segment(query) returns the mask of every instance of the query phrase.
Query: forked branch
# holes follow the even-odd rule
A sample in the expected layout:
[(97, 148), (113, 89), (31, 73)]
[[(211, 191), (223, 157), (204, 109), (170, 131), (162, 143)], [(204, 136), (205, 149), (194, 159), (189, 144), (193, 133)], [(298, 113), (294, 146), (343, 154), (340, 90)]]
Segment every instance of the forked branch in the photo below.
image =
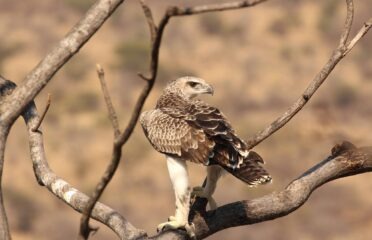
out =
[(89, 9), (85, 15), (72, 29), (46, 56), (26, 77), (22, 83), (15, 89), (13, 93), (3, 100), (3, 101), (0, 105), (0, 122), (11, 124), (18, 118), (26, 107), (48, 83), (54, 75), (72, 56), (78, 52), (81, 47), (85, 44), (102, 25), (106, 20), (124, 0), (97, 0), (97, 2)]
[[(62, 67), (97, 30), (123, 0), (99, 0), (89, 11), (86, 15), (60, 43), (26, 78), (24, 82), (11, 94), (4, 97), (0, 103), (0, 167), (2, 167), (6, 136), (11, 125), (17, 117), (22, 112), (27, 125), (30, 143), (31, 156), (37, 180), (56, 196), (77, 211), (84, 213), (81, 222), (80, 236), (86, 239), (90, 234), (89, 220), (90, 216), (110, 227), (121, 239), (147, 239), (146, 234), (132, 225), (122, 216), (113, 210), (97, 201), (115, 173), (121, 158), (121, 149), (131, 135), (138, 119), (143, 105), (153, 86), (157, 76), (160, 47), (163, 33), (167, 24), (172, 17), (190, 15), (216, 11), (222, 11), (254, 6), (266, 0), (246, 1), (190, 7), (169, 7), (156, 27), (150, 8), (145, 3), (141, 2), (150, 29), (151, 39), (151, 56), (149, 76), (140, 75), (146, 82), (135, 106), (129, 122), (125, 130), (121, 133), (113, 105), (106, 87), (103, 70), (98, 72), (103, 92), (114, 132), (113, 150), (110, 163), (91, 198), (88, 197), (57, 176), (48, 166), (44, 150), (42, 134), (40, 131), (33, 131), (41, 121), (32, 100), (43, 88), (57, 71)], [(352, 144), (345, 142), (334, 147), (331, 156), (308, 171), (290, 184), (282, 191), (249, 201), (245, 200), (223, 206), (213, 211), (205, 212), (206, 200), (198, 199), (195, 203), (190, 218), (195, 225), (197, 238), (201, 239), (225, 228), (256, 223), (284, 216), (292, 212), (305, 203), (311, 192), (326, 182), (339, 178), (372, 170), (372, 148), (356, 148)], [(346, 0), (347, 6), (347, 15), (343, 32), (340, 38), (340, 43), (326, 64), (311, 82), (299, 99), (281, 116), (266, 128), (248, 141), (249, 147), (254, 147), (285, 125), (302, 109), (338, 63), (370, 29), (372, 24), (372, 19), (369, 19), (351, 41), (348, 41), (353, 18), (353, 0)], [(186, 239), (187, 237), (183, 231), (166, 231), (150, 239), (163, 239), (168, 236), (177, 239)]]
[(353, 47), (368, 31), (371, 27), (372, 23), (372, 19), (368, 20), (356, 35), (350, 42), (347, 42), (350, 31), (352, 26), (352, 22), (354, 13), (354, 6), (352, 0), (346, 0), (347, 8), (347, 16), (345, 21), (345, 25), (340, 38), (340, 43), (338, 47), (334, 50), (331, 56), (327, 62), (309, 84), (305, 91), (301, 95), (289, 109), (276, 119), (268, 126), (247, 141), (249, 148), (252, 148), (257, 145), (280, 129), (292, 119), (305, 105), (327, 78), (332, 71), (339, 62), (342, 59), (348, 54)]

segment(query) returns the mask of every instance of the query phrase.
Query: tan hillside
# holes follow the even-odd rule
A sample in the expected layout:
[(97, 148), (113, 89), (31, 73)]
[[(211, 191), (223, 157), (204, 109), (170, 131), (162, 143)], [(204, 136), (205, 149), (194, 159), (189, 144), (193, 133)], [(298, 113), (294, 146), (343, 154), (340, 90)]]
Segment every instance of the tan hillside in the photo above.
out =
[[(214, 86), (215, 95), (204, 99), (221, 109), (228, 117), (241, 137), (246, 138), (262, 129), (288, 108), (300, 95), (337, 46), (346, 11), (344, 1), (335, 0), (321, 1), (282, 0), (268, 2), (249, 9), (174, 18), (166, 28), (160, 55), (159, 75), (154, 89), (145, 105), (145, 109), (151, 109), (165, 84), (170, 80), (186, 75), (194, 75), (206, 80)], [(110, 159), (112, 131), (94, 65), (99, 62), (105, 69), (110, 92), (120, 118), (120, 125), (124, 127), (131, 113), (134, 103), (144, 83), (136, 74), (147, 71), (149, 56), (149, 32), (138, 1), (126, 1), (72, 60), (61, 69), (47, 87), (36, 99), (39, 110), (44, 107), (48, 93), (52, 94), (52, 105), (43, 123), (43, 128), (49, 164), (56, 173), (80, 190), (89, 194), (101, 176)], [(372, 144), (372, 33), (369, 33), (336, 68), (304, 109), (287, 125), (255, 149), (266, 160), (266, 167), (274, 179), (273, 184), (252, 189), (228, 175), (219, 182), (215, 198), (219, 205), (239, 200), (254, 198), (283, 188), (306, 170), (328, 156), (333, 145), (342, 140), (348, 140), (359, 146)], [(366, 174), (335, 181), (317, 190), (303, 207), (291, 215), (273, 221), (221, 231), (208, 239), (216, 239), (334, 240), (347, 239), (360, 240), (369, 239), (372, 234), (372, 174)], [(5, 203), (13, 237), (17, 240), (57, 240), (76, 239), (80, 215), (38, 185), (33, 174), (24, 122), (19, 118), (8, 138), (3, 183)], [(19, 83), (38, 62), (68, 31), (94, 1), (88, 0), (29, 0), (25, 1), (1, 0), (0, 5), (0, 75)], [(138, 125), (128, 144), (124, 147), (121, 165), (101, 200), (121, 213), (136, 226), (154, 234), (158, 223), (163, 222), (174, 210), (174, 196), (163, 156), (153, 150)], [(372, 0), (355, 0), (356, 7), (353, 34), (371, 16)], [(178, 4), (186, 6), (220, 1), (172, 1), (148, 1), (154, 12), (154, 16), (158, 21), (169, 4)], [(191, 185), (201, 185), (205, 175), (203, 167), (190, 164)], [(101, 228), (91, 239), (117, 239), (105, 226), (95, 223)]]

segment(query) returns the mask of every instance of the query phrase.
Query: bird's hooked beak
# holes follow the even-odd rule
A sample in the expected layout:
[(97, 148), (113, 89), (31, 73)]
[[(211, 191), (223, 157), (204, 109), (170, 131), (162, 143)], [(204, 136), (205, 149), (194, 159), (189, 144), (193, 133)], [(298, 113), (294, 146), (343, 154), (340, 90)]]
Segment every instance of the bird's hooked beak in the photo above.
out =
[(206, 86), (205, 91), (206, 94), (211, 94), (213, 97), (214, 91), (214, 90), (212, 86), (208, 84), (204, 85)]

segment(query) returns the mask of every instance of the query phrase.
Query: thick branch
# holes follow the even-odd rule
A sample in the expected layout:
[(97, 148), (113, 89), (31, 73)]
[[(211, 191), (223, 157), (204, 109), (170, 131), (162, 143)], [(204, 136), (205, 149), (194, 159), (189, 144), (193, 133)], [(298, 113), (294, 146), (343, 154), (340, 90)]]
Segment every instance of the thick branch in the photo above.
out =
[(344, 177), (372, 171), (372, 147), (356, 148), (348, 142), (343, 143), (335, 146), (332, 150), (332, 155), (327, 158), (306, 172), (299, 178), (290, 183), (285, 189), (279, 192), (275, 192), (257, 199), (241, 201), (225, 205), (213, 211), (205, 212), (195, 216), (193, 222), (196, 228), (196, 234), (198, 239), (204, 238), (218, 231), (231, 227), (243, 225), (253, 224), (281, 217), (293, 212), (305, 203), (313, 191), (322, 185), (333, 180)]
[(9, 129), (5, 127), (1, 126), (0, 127), (0, 239), (8, 240), (11, 239), (6, 212), (5, 210), (3, 197), (2, 188), (2, 177), (4, 162), (4, 157), (6, 140), (8, 135)]
[[(41, 119), (38, 115), (36, 107), (33, 100), (27, 107), (23, 114), (28, 130), (30, 146), (31, 157), (36, 178), (39, 184), (46, 187), (50, 192), (75, 210), (82, 213), (88, 204), (89, 200), (89, 197), (74, 188), (64, 180), (57, 176), (49, 167), (44, 149), (43, 136), (41, 131), (33, 131), (41, 123)], [(109, 227), (122, 239), (136, 239), (141, 238), (146, 235), (143, 231), (136, 228), (132, 225), (120, 214), (104, 204), (98, 202), (95, 205), (91, 213), (93, 218)], [(0, 195), (0, 239), (10, 239), (5, 212), (1, 204), (2, 199)], [(10, 95), (16, 87), (14, 83), (5, 79), (0, 76), (0, 103), (5, 95)], [(0, 160), (3, 160), (3, 155), (6, 141), (3, 138), (3, 133), (8, 133), (4, 131), (3, 132), (4, 126), (0, 124)]]
[[(75, 210), (79, 212), (83, 212), (89, 200), (89, 197), (74, 188), (65, 181), (59, 177), (49, 168), (45, 154), (42, 133), (39, 131), (34, 132), (32, 130), (39, 120), (36, 108), (33, 101), (27, 108), (23, 116), (27, 125), (29, 137), (31, 157), (35, 174), (39, 183), (47, 188), (50, 192), (63, 201)], [(92, 217), (111, 228), (121, 239), (136, 239), (145, 234), (144, 232), (136, 228), (132, 225), (121, 215), (109, 207), (103, 204), (98, 202), (95, 206), (92, 212)]]
[[(0, 122), (0, 239), (2, 239), (6, 240), (11, 239), (11, 235), (9, 229), (7, 217), (4, 205), (4, 202), (2, 190), (2, 178), (4, 163), (4, 159), (6, 142), (10, 127)], [(2, 102), (4, 98), (11, 94), (11, 93), (14, 89), (16, 86), (15, 84), (8, 80), (7, 80), (0, 75), (0, 103)]]
[(105, 21), (124, 0), (98, 0), (89, 10), (86, 14), (59, 43), (27, 76), (23, 82), (15, 90), (12, 95), (8, 96), (0, 106), (0, 122), (6, 122), (10, 124), (20, 115), (22, 111), (46, 85), (60, 68), (75, 54), (79, 51), (79, 50), (101, 26)]
[[(272, 193), (256, 199), (239, 201), (222, 206), (213, 211), (204, 212), (200, 212), (190, 217), (195, 226), (196, 239), (203, 239), (221, 230), (232, 227), (254, 224), (282, 217), (287, 215), (296, 210), (304, 204), (310, 196), (313, 191), (327, 182), (344, 177), (372, 171), (372, 147), (355, 148), (351, 143), (345, 142), (334, 147), (330, 156), (306, 172), (301, 176), (289, 184), (284, 190)], [(153, 237), (152, 239), (187, 239), (186, 233), (179, 231), (168, 231)]]

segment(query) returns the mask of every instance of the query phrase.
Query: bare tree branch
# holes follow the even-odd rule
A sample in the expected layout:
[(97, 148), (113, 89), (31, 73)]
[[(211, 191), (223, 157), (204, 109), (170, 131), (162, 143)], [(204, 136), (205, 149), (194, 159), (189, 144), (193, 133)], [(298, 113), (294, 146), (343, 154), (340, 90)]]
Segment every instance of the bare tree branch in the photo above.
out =
[(194, 215), (192, 222), (195, 224), (197, 239), (202, 239), (220, 230), (241, 225), (253, 224), (282, 217), (294, 211), (304, 204), (314, 190), (328, 182), (340, 178), (353, 175), (372, 171), (372, 147), (356, 148), (351, 144), (347, 142), (343, 143), (334, 147), (330, 156), (306, 172), (300, 177), (292, 182), (283, 190), (278, 192), (274, 192), (265, 196), (251, 200), (247, 200), (231, 203), (220, 207), (213, 211), (204, 212)]
[[(310, 196), (317, 188), (330, 181), (345, 177), (372, 171), (372, 147), (365, 147), (357, 148), (352, 144), (348, 142), (343, 142), (332, 148), (330, 156), (305, 172), (301, 176), (290, 183), (284, 190), (275, 192), (256, 199), (239, 201), (222, 206), (212, 211), (206, 211), (192, 212), (189, 218), (195, 227), (196, 239), (203, 239), (217, 232), (227, 228), (245, 225), (249, 225), (271, 220), (285, 216), (296, 210), (304, 204)], [(186, 232), (179, 230), (172, 230), (163, 232), (149, 239), (164, 239), (181, 240), (188, 239)], [(208, 200), (204, 199), (198, 202), (200, 209), (205, 209)]]
[[(90, 216), (110, 227), (121, 239), (147, 239), (146, 234), (133, 226), (122, 216), (110, 208), (97, 201), (114, 175), (120, 161), (122, 147), (130, 137), (138, 120), (142, 107), (154, 84), (157, 76), (160, 46), (164, 30), (171, 17), (197, 14), (209, 12), (236, 9), (258, 5), (266, 0), (246, 1), (181, 8), (182, 7), (169, 7), (157, 26), (154, 22), (150, 8), (142, 0), (141, 4), (150, 28), (151, 39), (151, 51), (150, 72), (148, 78), (142, 74), (138, 75), (147, 81), (138, 99), (126, 129), (121, 133), (114, 108), (107, 90), (103, 71), (98, 72), (104, 96), (114, 130), (114, 136), (113, 149), (110, 163), (90, 199), (56, 175), (48, 166), (44, 150), (42, 132), (32, 130), (43, 120), (38, 117), (35, 105), (32, 100), (50, 80), (53, 75), (66, 63), (97, 30), (123, 0), (99, 0), (89, 11), (86, 15), (49, 55), (29, 74), (21, 85), (10, 95), (3, 97), (1, 85), (0, 124), (0, 178), (2, 171), (5, 143), (10, 126), (24, 109), (23, 116), (27, 124), (30, 141), (31, 156), (36, 177), (39, 183), (47, 187), (52, 193), (77, 211), (83, 212), (80, 231), (80, 237), (87, 239), (91, 230), (89, 223)], [(205, 211), (206, 200), (198, 199), (193, 206), (190, 217), (196, 228), (196, 235), (199, 240), (219, 231), (230, 227), (256, 223), (284, 216), (292, 212), (305, 203), (312, 191), (327, 182), (339, 178), (372, 170), (372, 148), (355, 148), (351, 143), (344, 143), (333, 148), (331, 156), (308, 171), (282, 191), (249, 201), (245, 200), (223, 206), (213, 211)], [(250, 147), (257, 145), (287, 123), (295, 114), (299, 112), (325, 80), (336, 65), (353, 47), (371, 27), (372, 23), (371, 18), (350, 42), (347, 41), (352, 24), (353, 14), (353, 0), (346, 0), (347, 6), (347, 16), (344, 29), (340, 39), (340, 44), (323, 68), (308, 86), (300, 98), (280, 117), (264, 130), (260, 132), (248, 142)], [(2, 196), (0, 190), (0, 234), (10, 239), (5, 212), (2, 203)], [(150, 239), (187, 239), (185, 232), (179, 230), (163, 232)]]
[[(11, 239), (11, 236), (9, 228), (8, 221), (4, 205), (4, 202), (2, 190), (2, 178), (4, 163), (4, 159), (6, 142), (7, 138), (10, 128), (9, 126), (0, 121), (0, 239), (9, 240)], [(0, 75), (0, 104), (4, 98), (11, 94), (16, 86), (15, 84), (8, 80), (7, 80)]]
[(343, 54), (344, 56), (351, 51), (351, 50), (360, 39), (369, 31), (372, 26), (372, 18), (370, 18), (363, 26), (356, 35), (347, 45), (345, 52)]
[(2, 175), (3, 171), (4, 161), (5, 146), (7, 137), (9, 130), (8, 128), (1, 126), (0, 127), (0, 239), (8, 240), (11, 239), (6, 212), (5, 210), (3, 197), (2, 188)]
[(352, 25), (354, 13), (354, 5), (353, 0), (346, 0), (347, 10), (347, 16), (345, 20), (344, 29), (344, 30), (340, 38), (338, 49), (339, 47), (340, 49), (344, 47), (346, 43), (350, 33)]
[(252, 148), (257, 145), (277, 131), (290, 121), (306, 104), (313, 95), (327, 78), (332, 71), (341, 59), (343, 59), (346, 55), (360, 38), (365, 35), (367, 31), (371, 28), (372, 21), (369, 20), (362, 28), (350, 43), (347, 46), (346, 44), (352, 24), (353, 15), (354, 9), (352, 0), (347, 0), (347, 15), (344, 28), (340, 38), (340, 45), (333, 52), (327, 63), (323, 67), (320, 71), (310, 83), (303, 93), (289, 109), (276, 119), (268, 126), (247, 141), (248, 147)]
[[(28, 132), (29, 136), (31, 157), (33, 164), (35, 175), (40, 185), (44, 186), (54, 195), (78, 212), (83, 212), (89, 201), (89, 197), (82, 193), (78, 190), (56, 175), (50, 168), (48, 164), (44, 149), (43, 138), (42, 132), (38, 131), (31, 131), (40, 120), (34, 103), (32, 102), (27, 108), (23, 115), (28, 128)], [(136, 239), (146, 234), (143, 231), (136, 228), (122, 216), (120, 214), (104, 204), (98, 202), (93, 209), (91, 217), (111, 228), (121, 239)]]
[(153, 42), (156, 36), (157, 32), (157, 28), (155, 24), (151, 10), (144, 2), (143, 0), (140, 0), (141, 7), (142, 7), (148, 24), (150, 32), (151, 39), (151, 43)]
[(104, 97), (108, 111), (110, 120), (114, 131), (114, 143), (112, 157), (110, 163), (100, 181), (97, 185), (95, 189), (84, 210), (80, 220), (80, 225), (78, 239), (88, 239), (91, 233), (97, 231), (97, 228), (89, 227), (89, 218), (90, 218), (95, 205), (99, 199), (103, 192), (115, 173), (118, 166), (120, 162), (121, 154), (121, 149), (122, 145), (117, 142), (117, 140), (121, 134), (118, 121), (117, 115), (113, 105), (111, 99), (106, 83), (104, 76), (104, 71), (102, 67), (97, 63), (97, 71), (101, 86)]
[(157, 28), (152, 16), (151, 9), (147, 6), (143, 0), (139, 0), (144, 11), (150, 30), (152, 41), (151, 55), (150, 68), (150, 76), (146, 77), (143, 73), (137, 73), (141, 78), (148, 81), (155, 81), (158, 69), (159, 52), (161, 43), (162, 36), (165, 28), (171, 17), (192, 15), (210, 12), (222, 11), (252, 7), (268, 0), (242, 1), (234, 2), (230, 3), (214, 4), (197, 6), (191, 7), (181, 7), (173, 6), (168, 8), (159, 23)]
[(38, 128), (39, 130), (41, 124), (45, 117), (47, 112), (48, 112), (51, 102), (51, 95), (48, 93), (47, 103), (43, 112), (39, 120), (39, 121), (32, 130), (32, 131), (36, 132), (34, 131), (38, 131)]
[[(28, 129), (31, 157), (35, 175), (38, 182), (41, 186), (45, 186), (50, 192), (78, 212), (82, 213), (90, 198), (56, 175), (49, 167), (44, 149), (43, 136), (42, 131), (32, 131), (41, 121), (34, 103), (33, 100), (27, 107), (22, 116), (24, 119)], [(92, 212), (92, 218), (96, 219), (110, 228), (122, 239), (136, 239), (141, 238), (146, 235), (143, 231), (136, 228), (117, 212), (105, 205), (98, 202), (95, 206)], [(17, 87), (14, 83), (5, 79), (0, 76), (0, 103), (3, 97), (10, 94)], [(0, 239), (10, 239), (10, 235), (7, 226), (7, 220), (6, 215), (3, 215), (1, 202), (2, 198), (0, 198)], [(7, 131), (5, 131), (4, 126), (0, 124), (0, 160), (3, 160), (5, 143), (3, 137), (7, 135)]]
[(256, 5), (264, 2), (268, 0), (254, 0), (252, 1), (241, 1), (222, 3), (212, 4), (199, 6), (191, 7), (172, 7), (172, 16), (179, 16), (192, 15), (211, 12), (223, 11), (240, 9), (248, 7), (252, 7)]
[(23, 110), (47, 84), (58, 70), (83, 46), (102, 25), (105, 21), (124, 0), (98, 0), (88, 11), (85, 15), (47, 56), (29, 73), (20, 85), (10, 96), (6, 97), (0, 106), (0, 122), (11, 124), (21, 113)]
[(5, 210), (3, 197), (2, 188), (2, 177), (4, 162), (5, 144), (9, 129), (3, 128), (5, 127), (0, 127), (0, 239), (2, 239), (6, 240), (11, 239), (6, 212)]
[(113, 127), (114, 131), (114, 136), (117, 137), (120, 135), (120, 129), (116, 112), (113, 106), (110, 95), (108, 91), (107, 86), (105, 79), (105, 74), (103, 68), (100, 66), (102, 65), (97, 64), (96, 66), (97, 70), (97, 73), (100, 81), (101, 87), (104, 97), (109, 114), (109, 118)]

